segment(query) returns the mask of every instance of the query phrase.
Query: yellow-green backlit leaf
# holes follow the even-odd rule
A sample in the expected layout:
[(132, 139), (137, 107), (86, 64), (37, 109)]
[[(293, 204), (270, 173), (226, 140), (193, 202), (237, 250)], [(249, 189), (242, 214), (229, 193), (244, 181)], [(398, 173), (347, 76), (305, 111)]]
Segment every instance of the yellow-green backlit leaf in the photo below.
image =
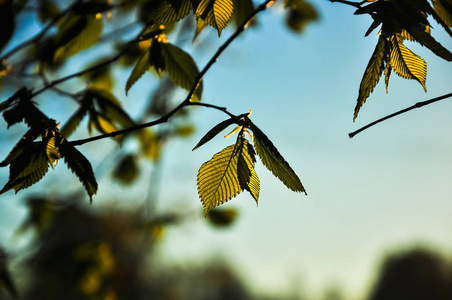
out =
[(433, 0), (433, 7), (438, 16), (442, 19), (447, 26), (452, 27), (452, 1), (448, 0)]
[(392, 68), (396, 73), (398, 75), (406, 79), (416, 79), (423, 87), (426, 91), (426, 86), (425, 84), (427, 72), (427, 65), (425, 61), (406, 47), (396, 36), (392, 36), (390, 40), (391, 44), (390, 64)]
[(55, 53), (54, 60), (58, 62), (63, 60), (78, 53), (83, 50), (87, 49), (96, 44), (100, 37), (102, 30), (102, 19), (99, 14), (95, 15), (90, 15), (86, 16), (86, 26), (72, 39), (57, 49)]
[(385, 66), (385, 60), (384, 60), (386, 53), (386, 38), (380, 35), (377, 45), (367, 66), (364, 74), (360, 84), (359, 93), (354, 113), (354, 121), (357, 117), (360, 109), (366, 101), (369, 96), (373, 91), (379, 80), (381, 76)]
[(255, 152), (253, 146), (249, 144), (247, 140), (240, 136), (238, 138), (243, 140), (242, 142), (244, 145), (238, 158), (238, 165), (237, 169), (238, 177), (240, 185), (243, 189), (248, 191), (251, 194), (257, 205), (260, 191), (260, 181), (255, 170), (255, 163), (256, 161), (255, 156)]
[[(167, 71), (169, 76), (173, 81), (177, 85), (187, 90), (190, 90), (194, 84), (196, 79), (199, 72), (195, 62), (190, 55), (178, 47), (168, 43), (160, 43), (163, 57), (165, 62), (165, 71)], [(202, 81), (196, 90), (195, 95), (198, 99), (201, 99), (202, 91)]]
[(306, 194), (305, 188), (303, 186), (299, 178), (293, 170), (288, 163), (282, 156), (277, 149), (264, 133), (255, 125), (252, 122), (250, 128), (253, 133), (253, 140), (256, 151), (263, 164), (268, 170), (272, 172), (274, 176), (281, 180), (290, 190), (298, 192), (303, 192)]
[(196, 18), (199, 19), (199, 18), (205, 21), (217, 30), (220, 37), (222, 30), (227, 26), (231, 18), (233, 11), (233, 0), (201, 0), (200, 4), (199, 4), (195, 13)]
[[(198, 192), (206, 214), (215, 207), (228, 201), (240, 193), (248, 184), (253, 173), (249, 170), (254, 168), (254, 164), (248, 149), (248, 141), (240, 134), (236, 143), (223, 149), (223, 150), (213, 156), (211, 160), (203, 164), (199, 170), (197, 178), (198, 188)], [(255, 181), (251, 190), (255, 191)], [(253, 197), (259, 194), (254, 192)]]
[(127, 95), (128, 92), (135, 82), (142, 77), (142, 76), (150, 67), (149, 58), (150, 52), (148, 49), (138, 61), (127, 80), (125, 90)]

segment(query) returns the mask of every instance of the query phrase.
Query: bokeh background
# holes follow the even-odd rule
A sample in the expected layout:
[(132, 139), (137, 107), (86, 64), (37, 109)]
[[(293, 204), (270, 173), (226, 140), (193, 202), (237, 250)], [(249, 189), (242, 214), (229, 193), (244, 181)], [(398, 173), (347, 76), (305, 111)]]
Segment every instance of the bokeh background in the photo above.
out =
[[(35, 255), (31, 249), (39, 249), (48, 236), (17, 229), (29, 216), (28, 199), (53, 199), (52, 205), (43, 205), (50, 211), (71, 212), (62, 203), (79, 203), (72, 210), (81, 214), (71, 225), (89, 231), (99, 227), (88, 227), (82, 216), (93, 214), (115, 224), (140, 224), (135, 243), (147, 245), (133, 253), (135, 266), (141, 265), (151, 280), (142, 284), (151, 290), (151, 286), (182, 286), (181, 290), (161, 299), (196, 299), (199, 289), (208, 295), (206, 286), (226, 286), (213, 281), (218, 277), (244, 293), (223, 299), (247, 299), (253, 296), (270, 299), (363, 299), (369, 297), (377, 283), (385, 257), (401, 253), (431, 263), (433, 272), (450, 264), (452, 249), (452, 186), (450, 182), (452, 141), (450, 137), (452, 101), (446, 100), (404, 114), (375, 126), (350, 139), (347, 134), (374, 120), (418, 102), (449, 93), (452, 79), (452, 65), (418, 45), (409, 42), (408, 47), (428, 62), (427, 94), (417, 82), (392, 76), (388, 94), (382, 81), (363, 107), (357, 120), (352, 119), (360, 81), (378, 38), (375, 34), (363, 37), (372, 21), (369, 16), (355, 16), (353, 7), (327, 1), (314, 1), (320, 19), (306, 28), (302, 34), (293, 33), (284, 25), (284, 9), (277, 5), (259, 15), (257, 25), (250, 28), (229, 47), (204, 78), (203, 102), (227, 107), (229, 111), (239, 115), (252, 109), (251, 119), (265, 132), (302, 180), (308, 195), (292, 193), (260, 164), (256, 168), (261, 181), (259, 205), (245, 192), (221, 207), (235, 212), (234, 222), (227, 226), (215, 226), (202, 216), (202, 208), (196, 190), (197, 169), (214, 154), (234, 141), (220, 137), (195, 151), (190, 151), (206, 131), (227, 117), (220, 112), (205, 108), (190, 108), (189, 120), (196, 130), (190, 137), (167, 140), (158, 162), (140, 161), (141, 175), (134, 185), (126, 186), (111, 179), (112, 167), (118, 162), (118, 152), (134, 151), (136, 145), (131, 142), (120, 148), (114, 141), (104, 140), (78, 147), (93, 164), (100, 187), (91, 206), (82, 192), (80, 183), (61, 163), (38, 184), (17, 194), (9, 192), (0, 196), (0, 242), (12, 259), (12, 273), (20, 286), (28, 282), (20, 276), (25, 272), (29, 277), (48, 264), (35, 258), (36, 265), (22, 262)], [(133, 117), (139, 114), (158, 82), (155, 76), (146, 73), (126, 95), (123, 88), (131, 69), (116, 70), (115, 94)], [(198, 37), (204, 47), (186, 46), (201, 69), (216, 50), (234, 31), (228, 27), (218, 39), (214, 30), (207, 29)], [(40, 107), (51, 109), (50, 117), (62, 121), (74, 106), (57, 95), (40, 96)], [(25, 127), (13, 127), (8, 130), (2, 118), (0, 153), (4, 158)], [(82, 253), (80, 257), (106, 257), (115, 251), (112, 244), (124, 241), (118, 237), (118, 241), (99, 243)], [(35, 19), (23, 17), (24, 28), (10, 44), (11, 48), (40, 28)], [(87, 52), (76, 57), (81, 64), (65, 66), (64, 73), (69, 74), (82, 64), (90, 62), (94, 53)], [(451, 39), (437, 26), (432, 33), (447, 49), (452, 49)], [(152, 218), (139, 223), (133, 214), (146, 209)], [(8, 170), (2, 167), (0, 174), (2, 184), (8, 180)], [(176, 102), (184, 98), (184, 90), (173, 95)], [(88, 134), (84, 128), (75, 133), (80, 139)], [(6, 100), (11, 90), (3, 89), (0, 97)], [(111, 236), (122, 235), (105, 225)], [(73, 228), (63, 237), (70, 239)], [(100, 234), (89, 239), (102, 239)], [(128, 236), (130, 231), (119, 231)]]

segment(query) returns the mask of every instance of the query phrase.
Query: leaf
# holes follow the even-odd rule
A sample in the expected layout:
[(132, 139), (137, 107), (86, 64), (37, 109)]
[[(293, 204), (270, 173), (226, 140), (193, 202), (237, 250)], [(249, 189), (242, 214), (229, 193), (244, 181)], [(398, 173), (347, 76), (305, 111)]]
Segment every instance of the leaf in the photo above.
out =
[(260, 183), (259, 179), (255, 170), (255, 161), (256, 163), (255, 154), (256, 154), (252, 145), (247, 142), (243, 137), (239, 137), (243, 140), (244, 146), (238, 158), (238, 164), (237, 169), (238, 177), (241, 188), (248, 191), (254, 199), (257, 205), (260, 191)]
[(14, 32), (15, 26), (15, 15), (13, 9), (12, 1), (0, 1), (0, 53), (2, 52), (3, 48), (7, 45), (11, 38)]
[(386, 92), (388, 93), (389, 80), (392, 72), (392, 69), (390, 64), (386, 64), (384, 72), (385, 76), (385, 80)]
[(65, 138), (69, 138), (69, 137), (77, 128), (88, 111), (88, 107), (82, 106), (74, 113), (64, 125), (61, 129), (60, 132)]
[(233, 4), (232, 0), (201, 0), (201, 1), (196, 10), (195, 15), (196, 19), (201, 19), (205, 21), (217, 30), (220, 37), (222, 31), (227, 26), (231, 18), (233, 11)]
[(46, 146), (44, 142), (33, 142), (10, 162), (10, 171), (9, 180), (0, 192), (2, 194), (12, 189), (13, 189), (17, 192), (30, 186), (42, 179), (48, 170), (49, 164), (46, 153)]
[(385, 63), (384, 59), (387, 47), (386, 46), (386, 39), (382, 36), (380, 36), (378, 42), (370, 60), (367, 66), (364, 74), (360, 84), (359, 93), (354, 113), (354, 121), (357, 117), (360, 109), (374, 89), (377, 84), (384, 69)]
[(426, 47), (438, 56), (448, 61), (452, 61), (452, 53), (444, 47), (438, 42), (428, 33), (424, 30), (421, 29), (417, 26), (409, 26), (411, 27), (405, 28), (408, 33), (418, 42), (422, 45)]
[[(223, 149), (212, 157), (212, 159), (202, 165), (199, 170), (197, 178), (198, 192), (206, 214), (215, 207), (228, 201), (240, 193), (244, 188), (243, 183), (250, 180), (251, 172), (248, 172), (250, 166), (244, 167), (243, 162), (248, 163), (250, 160), (248, 151), (243, 151), (249, 142), (240, 134), (236, 143)], [(242, 159), (239, 169), (239, 159)]]
[(174, 0), (170, 1), (162, 1), (159, 7), (155, 10), (154, 19), (154, 24), (161, 24), (165, 25), (177, 22), (179, 21), (189, 14), (192, 8), (191, 0)]
[(207, 217), (211, 224), (217, 227), (226, 227), (232, 225), (237, 218), (238, 214), (236, 209), (226, 208), (221, 209), (217, 208), (218, 209), (211, 210), (207, 215)]
[(126, 155), (121, 159), (119, 163), (115, 168), (113, 173), (113, 177), (120, 182), (126, 185), (129, 185), (133, 183), (137, 178), (139, 174), (139, 171), (137, 163), (135, 157), (132, 155)]
[(418, 81), (423, 87), (426, 92), (426, 85), (425, 85), (427, 69), (427, 65), (425, 61), (406, 47), (396, 36), (392, 36), (390, 40), (391, 44), (390, 64), (392, 68), (396, 73), (398, 75), (406, 79), (414, 79)]
[(92, 196), (97, 193), (98, 185), (94, 175), (94, 173), (90, 163), (85, 157), (82, 153), (81, 153), (73, 146), (64, 140), (60, 146), (60, 153), (69, 169), (77, 176), (87, 192), (90, 198), (90, 203), (92, 203)]
[(31, 143), (40, 135), (39, 131), (33, 128), (30, 128), (13, 148), (8, 155), (3, 161), (0, 165), (2, 167), (9, 165), (12, 161), (13, 161), (20, 155), (21, 155), (24, 150), (28, 148)]
[(257, 153), (265, 167), (270, 171), (287, 186), (290, 190), (298, 192), (303, 192), (307, 194), (300, 180), (296, 174), (290, 166), (285, 160), (274, 145), (268, 138), (256, 125), (250, 121), (250, 128), (253, 133), (253, 139), (255, 148)]
[[(162, 54), (165, 62), (165, 71), (167, 71), (169, 76), (173, 81), (177, 85), (189, 91), (195, 83), (196, 80), (199, 73), (199, 71), (193, 59), (189, 54), (178, 47), (168, 43), (160, 43), (161, 47)], [(201, 99), (202, 91), (202, 82), (200, 82), (198, 87), (195, 92), (195, 96), (199, 99)]]
[(127, 128), (135, 125), (133, 121), (129, 115), (124, 111), (120, 105), (121, 103), (112, 93), (106, 90), (90, 88), (88, 91), (96, 101), (101, 113), (105, 118), (114, 123), (120, 125), (124, 128)]
[(289, 28), (293, 31), (298, 33), (302, 33), (308, 23), (313, 21), (318, 20), (319, 16), (316, 9), (308, 2), (303, 0), (285, 0), (285, 6), (289, 8), (289, 10), (286, 18), (286, 22)]
[(452, 3), (448, 0), (433, 0), (433, 7), (437, 14), (444, 22), (447, 26), (452, 27)]
[(137, 62), (128, 79), (127, 80), (125, 90), (127, 95), (130, 89), (142, 76), (150, 67), (149, 58), (150, 52), (148, 49), (143, 55)]
[(58, 48), (55, 53), (54, 61), (60, 62), (67, 58), (76, 54), (83, 50), (87, 49), (96, 44), (100, 37), (102, 30), (102, 19), (100, 14), (95, 15), (86, 15), (86, 24), (80, 32), (73, 38), (69, 41)]
[(254, 10), (254, 5), (252, 1), (253, 0), (233, 0), (233, 13), (232, 17), (237, 27), (241, 26), (248, 18), (253, 12)]
[(49, 163), (52, 168), (57, 165), (58, 160), (61, 158), (61, 154), (59, 150), (59, 144), (56, 140), (54, 136), (52, 136), (46, 143), (46, 153)]
[(59, 13), (59, 10), (57, 5), (51, 0), (39, 0), (38, 9), (38, 13), (37, 15), (39, 22), (44, 23), (47, 21), (51, 20), (56, 17)]
[(192, 150), (192, 151), (200, 147), (206, 143), (208, 142), (222, 131), (232, 124), (236, 123), (236, 120), (232, 118), (225, 120), (216, 125), (204, 135), (198, 143)]

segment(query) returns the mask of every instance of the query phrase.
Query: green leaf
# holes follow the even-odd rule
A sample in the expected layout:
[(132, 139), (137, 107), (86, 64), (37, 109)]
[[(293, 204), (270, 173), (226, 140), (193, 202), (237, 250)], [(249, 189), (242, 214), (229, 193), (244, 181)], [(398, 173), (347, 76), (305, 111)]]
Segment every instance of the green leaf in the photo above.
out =
[(64, 140), (60, 146), (60, 153), (69, 169), (76, 175), (85, 188), (90, 198), (90, 204), (92, 201), (92, 196), (97, 193), (98, 186), (97, 182), (95, 178), (93, 170), (89, 161), (85, 157), (82, 153), (81, 153), (73, 146)]
[(438, 16), (442, 19), (447, 26), (452, 27), (452, 1), (448, 0), (433, 0), (433, 7)]
[(298, 33), (302, 33), (305, 29), (306, 25), (313, 21), (319, 20), (319, 16), (316, 9), (309, 2), (302, 0), (285, 0), (285, 6), (289, 8), (288, 14), (287, 15), (286, 22), (289, 28), (293, 31)]
[(51, 20), (56, 17), (59, 13), (59, 9), (57, 5), (51, 0), (40, 0), (38, 6), (38, 13), (37, 15), (38, 19), (41, 23), (45, 23), (47, 21)]
[(388, 93), (389, 80), (392, 72), (392, 69), (390, 64), (386, 64), (384, 72), (385, 76), (385, 80), (386, 92)]
[(192, 151), (200, 147), (206, 143), (208, 142), (222, 131), (232, 124), (236, 123), (236, 120), (232, 118), (225, 120), (216, 125), (204, 135), (198, 143), (192, 150)]
[(444, 47), (432, 37), (429, 33), (422, 29), (418, 26), (409, 26), (411, 27), (405, 28), (408, 33), (418, 42), (422, 45), (426, 47), (438, 56), (448, 61), (452, 61), (452, 53)]
[(243, 139), (242, 143), (245, 143), (238, 158), (238, 162), (237, 171), (238, 175), (239, 183), (242, 189), (247, 190), (255, 200), (257, 205), (260, 191), (260, 181), (255, 170), (255, 161), (256, 163), (255, 154), (256, 154), (252, 145), (248, 143), (248, 141), (241, 136), (239, 136), (239, 139)]
[(237, 218), (238, 214), (236, 209), (229, 208), (225, 208), (221, 209), (217, 208), (218, 209), (211, 210), (207, 215), (208, 221), (213, 225), (217, 227), (226, 227), (232, 225)]
[(88, 111), (88, 107), (82, 106), (74, 113), (64, 125), (61, 129), (60, 132), (65, 138), (69, 138), (69, 137), (77, 128)]
[(392, 68), (396, 73), (398, 75), (406, 79), (414, 79), (418, 81), (423, 87), (426, 92), (426, 87), (425, 83), (427, 74), (427, 65), (425, 61), (406, 47), (403, 45), (402, 41), (395, 36), (390, 37), (391, 46), (390, 63)]
[(373, 91), (379, 80), (385, 67), (385, 58), (387, 49), (386, 42), (386, 38), (380, 35), (378, 42), (370, 60), (367, 66), (364, 74), (360, 84), (359, 93), (354, 113), (354, 121), (357, 117), (360, 109), (366, 101), (369, 96)]
[(49, 164), (46, 153), (46, 144), (43, 142), (33, 142), (11, 161), (10, 166), (10, 173), (9, 180), (0, 192), (2, 194), (12, 189), (13, 189), (17, 192), (30, 186), (42, 179), (48, 170)]
[(114, 170), (113, 175), (114, 178), (120, 182), (126, 185), (129, 185), (133, 183), (137, 178), (139, 174), (139, 169), (134, 155), (126, 155), (121, 159), (119, 163)]
[(0, 163), (0, 167), (3, 167), (8, 165), (13, 161), (20, 155), (22, 154), (24, 150), (28, 148), (31, 143), (40, 135), (39, 131), (33, 128), (30, 128), (13, 148), (4, 160)]
[(298, 192), (303, 192), (306, 194), (305, 188), (303, 186), (300, 180), (296, 174), (287, 162), (282, 156), (277, 149), (264, 133), (254, 124), (250, 121), (250, 128), (253, 133), (253, 139), (255, 148), (257, 153), (263, 164), (268, 170), (272, 172), (274, 176), (281, 180), (290, 190)]
[(196, 19), (201, 19), (205, 21), (217, 30), (220, 37), (222, 31), (227, 26), (231, 18), (233, 11), (233, 4), (232, 0), (201, 0), (201, 1), (196, 10), (195, 15)]
[(150, 52), (148, 49), (138, 61), (132, 71), (128, 79), (127, 80), (125, 88), (126, 94), (127, 95), (130, 89), (142, 76), (150, 67), (149, 58)]
[(254, 10), (254, 6), (252, 0), (233, 0), (233, 15), (232, 17), (237, 27), (241, 26), (248, 18), (253, 12)]
[[(96, 15), (90, 15), (79, 17), (81, 19), (86, 18), (86, 26), (84, 26), (82, 30), (66, 43), (65, 43), (56, 50), (54, 58), (54, 61), (60, 62), (67, 58), (76, 54), (83, 50), (87, 49), (96, 44), (99, 39), (101, 35), (102, 29), (102, 19), (99, 13)], [(77, 22), (73, 26), (77, 26)], [(73, 29), (74, 31), (77, 29)]]
[(179, 21), (189, 14), (192, 8), (191, 0), (173, 0), (171, 1), (162, 1), (159, 7), (155, 11), (153, 20), (155, 24), (161, 24), (165, 25), (177, 22)]
[[(198, 188), (198, 192), (206, 214), (215, 207), (228, 201), (240, 193), (250, 181), (251, 173), (249, 169), (255, 166), (248, 164), (252, 160), (248, 151), (247, 140), (240, 134), (236, 143), (223, 149), (223, 150), (213, 156), (211, 160), (203, 164), (199, 170), (197, 178)], [(253, 198), (256, 194), (254, 192)], [(252, 190), (256, 188), (254, 186)], [(240, 168), (239, 166), (240, 159)]]
[(122, 109), (120, 101), (110, 92), (106, 90), (90, 88), (88, 91), (96, 101), (100, 109), (100, 113), (107, 119), (113, 123), (120, 125), (124, 128), (127, 128), (135, 125), (133, 121), (127, 113)]
[(12, 1), (1, 1), (0, 4), (0, 53), (10, 40), (14, 32), (15, 26), (15, 15), (13, 9)]
[[(169, 76), (173, 81), (177, 85), (189, 91), (195, 83), (199, 71), (193, 59), (189, 54), (178, 47), (168, 43), (160, 43), (161, 47), (162, 54), (165, 62), (165, 71), (167, 71)], [(195, 96), (199, 99), (201, 99), (202, 91), (202, 82), (200, 82), (195, 92)]]

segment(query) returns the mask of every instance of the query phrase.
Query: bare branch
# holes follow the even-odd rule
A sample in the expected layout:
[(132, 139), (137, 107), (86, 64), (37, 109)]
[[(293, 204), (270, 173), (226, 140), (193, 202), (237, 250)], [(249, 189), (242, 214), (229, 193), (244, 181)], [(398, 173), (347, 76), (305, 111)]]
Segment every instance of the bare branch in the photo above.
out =
[(435, 98), (414, 104), (414, 105), (394, 113), (377, 120), (355, 131), (348, 134), (350, 138), (353, 138), (354, 136), (362, 131), (367, 129), (379, 123), (391, 118), (409, 111), (418, 108), (428, 105), (432, 103), (436, 102), (452, 97), (452, 93), (450, 93)]

